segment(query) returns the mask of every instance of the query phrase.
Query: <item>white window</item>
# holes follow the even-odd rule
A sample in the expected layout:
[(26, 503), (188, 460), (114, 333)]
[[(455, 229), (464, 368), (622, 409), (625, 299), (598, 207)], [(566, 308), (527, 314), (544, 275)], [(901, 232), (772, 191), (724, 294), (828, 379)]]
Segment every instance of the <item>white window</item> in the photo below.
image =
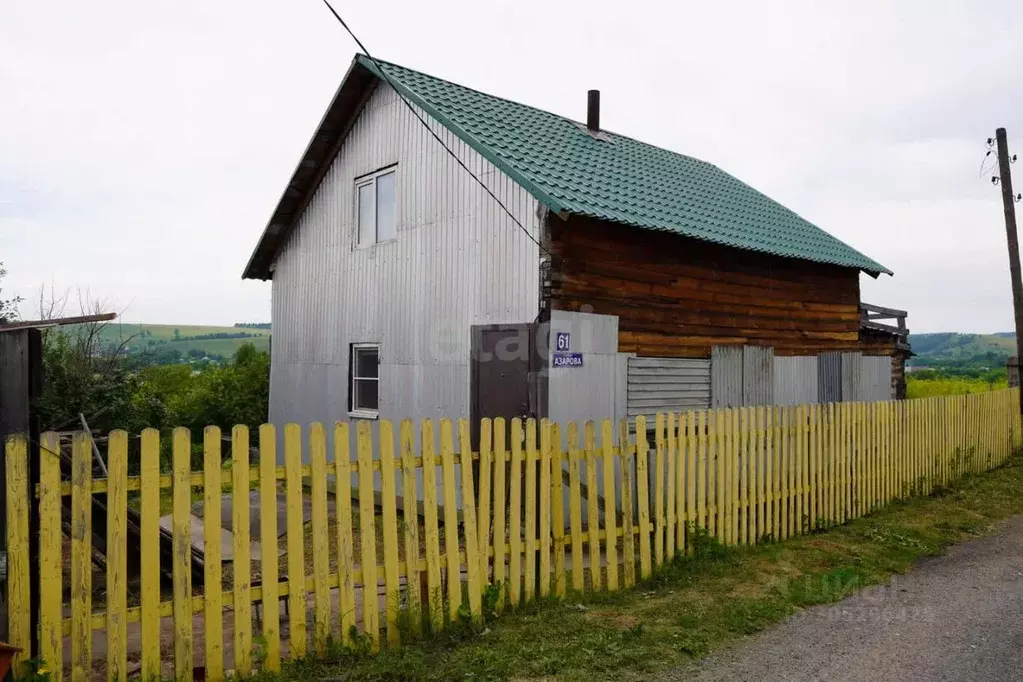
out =
[(367, 246), (396, 238), (397, 234), (395, 196), (395, 169), (391, 167), (356, 180), (357, 226), (357, 242), (359, 246)]
[(349, 409), (352, 416), (367, 418), (376, 418), (378, 414), (379, 394), (379, 346), (375, 344), (358, 343), (351, 346), (350, 366), (351, 382), (349, 400)]

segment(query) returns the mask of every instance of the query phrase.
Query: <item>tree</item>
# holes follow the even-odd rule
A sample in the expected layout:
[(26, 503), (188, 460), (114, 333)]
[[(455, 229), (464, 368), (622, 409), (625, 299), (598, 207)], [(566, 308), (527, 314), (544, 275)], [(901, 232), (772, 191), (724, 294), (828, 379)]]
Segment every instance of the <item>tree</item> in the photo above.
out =
[[(0, 325), (12, 321), (17, 320), (19, 316), (18, 311), (18, 305), (23, 299), (17, 296), (7, 299), (0, 297)], [(2, 263), (0, 263), (0, 281), (7, 273)], [(2, 289), (0, 289), (0, 294), (2, 294)]]

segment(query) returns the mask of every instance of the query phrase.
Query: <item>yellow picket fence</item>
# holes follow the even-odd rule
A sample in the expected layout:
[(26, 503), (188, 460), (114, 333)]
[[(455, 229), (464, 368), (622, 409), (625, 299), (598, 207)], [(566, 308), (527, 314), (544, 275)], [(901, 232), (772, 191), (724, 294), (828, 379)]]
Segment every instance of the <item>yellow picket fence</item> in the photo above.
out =
[[(69, 673), (72, 680), (173, 677), (188, 680), (200, 665), (207, 680), (279, 667), (282, 660), (324, 653), (331, 642), (363, 637), (386, 647), (483, 612), (485, 595), (493, 608), (512, 608), (535, 596), (628, 588), (677, 555), (692, 550), (694, 528), (730, 545), (782, 539), (869, 513), (895, 499), (924, 494), (965, 474), (999, 466), (1022, 442), (1016, 389), (985, 394), (904, 401), (701, 410), (616, 425), (482, 420), (477, 451), (473, 451), (468, 420), (413, 423), (367, 422), (321, 425), (258, 428), (258, 465), (250, 466), (250, 433), (244, 425), (232, 429), (230, 460), (222, 459), (220, 430), (210, 426), (203, 435), (204, 470), (191, 471), (192, 435), (180, 427), (171, 434), (172, 471), (160, 472), (160, 432), (146, 429), (138, 440), (139, 476), (128, 476), (133, 442), (123, 430), (111, 433), (106, 445), (107, 478), (93, 477), (92, 438), (79, 432), (70, 449), (70, 477), (62, 476), (59, 435), (42, 436), (38, 504), (39, 562), (28, 560), (30, 508), (28, 443), (18, 436), (7, 442), (9, 560), (7, 590), (11, 642), (45, 663), (56, 680)], [(105, 590), (94, 603), (93, 496), (106, 498)], [(173, 541), (172, 579), (162, 583), (160, 535), (161, 491), (169, 491)], [(218, 513), (204, 514), (198, 531), (204, 541), (202, 591), (192, 582), (192, 506), (199, 501)], [(30, 576), (36, 570), (42, 587), (38, 615), (38, 650), (31, 651)], [(231, 562), (222, 557), (220, 509), (225, 492), (232, 501)], [(128, 507), (139, 511), (141, 546), (127, 546)], [(259, 499), (259, 551), (250, 538), (250, 499)], [(70, 549), (63, 548), (62, 509), (70, 497)], [(278, 495), (283, 496), (287, 522), (278, 529)], [(277, 458), (278, 436), (283, 435), (283, 467)], [(138, 565), (139, 580), (129, 581), (129, 565)]]

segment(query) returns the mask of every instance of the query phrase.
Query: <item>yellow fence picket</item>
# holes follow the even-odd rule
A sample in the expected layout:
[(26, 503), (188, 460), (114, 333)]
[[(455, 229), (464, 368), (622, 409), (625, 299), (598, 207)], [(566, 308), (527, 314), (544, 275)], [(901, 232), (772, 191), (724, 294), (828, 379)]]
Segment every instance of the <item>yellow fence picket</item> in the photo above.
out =
[(685, 450), (686, 474), (685, 516), (684, 533), (683, 539), (680, 543), (680, 547), (684, 546), (687, 553), (692, 553), (692, 539), (690, 535), (690, 529), (695, 527), (696, 521), (696, 478), (697, 472), (696, 459), (697, 455), (696, 440), (696, 414), (691, 411), (686, 413)]
[(629, 428), (627, 420), (623, 419), (619, 424), (619, 447), (622, 476), (621, 492), (622, 496), (623, 546), (623, 579), (625, 588), (635, 585), (635, 540), (633, 490), (633, 452), (630, 446), (629, 437)]
[(565, 565), (565, 548), (564, 469), (565, 455), (563, 450), (561, 429), (558, 424), (553, 423), (551, 429), (552, 453), (551, 457), (552, 483), (551, 499), (553, 560), (554, 588), (555, 595), (562, 598), (566, 596), (567, 588), (567, 579)]
[(615, 456), (613, 426), (610, 420), (604, 420), (601, 425), (602, 460), (604, 483), (604, 513), (606, 537), (605, 549), (606, 553), (606, 583), (609, 590), (614, 591), (618, 589), (618, 565), (615, 481)]
[[(224, 675), (222, 576), (221, 528), (222, 484), (221, 468), (222, 464), (221, 428), (214, 426), (207, 426), (204, 431), (203, 488), (204, 495), (203, 518), (204, 548), (203, 558), (204, 572), (204, 634), (206, 675), (213, 680), (221, 680)], [(215, 539), (219, 540), (206, 543), (204, 539)]]
[(280, 671), (281, 648), (280, 625), (278, 542), (276, 458), (276, 430), (270, 423), (259, 427), (260, 511), (260, 545), (261, 551), (260, 580), (262, 592), (261, 609), (261, 635), (264, 643), (265, 665), (266, 669), (273, 672)]
[(235, 425), (232, 430), (232, 463), (233, 557), (234, 665), (236, 673), (242, 676), (251, 675), (252, 667), (251, 553), (250, 530), (250, 498), (249, 483), (250, 479), (249, 454), (250, 441), (248, 427), (243, 425)]
[[(422, 631), (422, 611), (419, 560), (420, 555), (419, 512), (417, 506), (417, 469), (415, 461), (415, 438), (412, 420), (405, 419), (400, 422), (399, 431), (400, 453), (402, 469), (402, 516), (405, 529), (404, 546), (404, 561), (406, 581), (406, 604), (409, 615), (412, 634), (419, 635)], [(489, 420), (486, 420), (485, 438), (489, 441)], [(424, 461), (424, 470), (428, 465)]]
[[(294, 423), (287, 423), (284, 430), (285, 462), (286, 530), (289, 632), (290, 658), (302, 658), (307, 650), (305, 570), (304, 525), (302, 478), (301, 468), (302, 450), (301, 426)], [(367, 628), (367, 634), (376, 641), (376, 632)], [(375, 543), (364, 543), (363, 548), (368, 544), (375, 549)], [(365, 562), (363, 566), (364, 576), (367, 569)], [(372, 508), (370, 504), (370, 519), (372, 519)]]
[(647, 439), (647, 428), (645, 418), (641, 415), (636, 418), (636, 475), (637, 497), (640, 550), (640, 574), (643, 579), (649, 578), (652, 572), (651, 561), (651, 535), (649, 485), (649, 447)]
[(575, 422), (569, 422), (567, 429), (567, 454), (569, 462), (569, 499), (572, 567), (572, 589), (581, 592), (584, 588), (583, 555), (581, 521), (581, 492), (580, 469), (580, 454), (578, 448), (578, 439), (577, 426)]
[(524, 581), (523, 598), (528, 601), (534, 597), (536, 592), (537, 524), (537, 477), (538, 461), (537, 438), (537, 427), (535, 419), (529, 418), (526, 422), (526, 432), (525, 436), (526, 450), (524, 505), (524, 519), (523, 523), (525, 556), (524, 557)]
[(477, 522), (475, 504), (476, 496), (473, 481), (473, 455), (470, 425), (467, 419), (461, 419), (458, 424), (459, 432), (462, 493), (462, 509), (465, 544), (466, 568), (466, 577), (469, 611), (473, 619), (482, 615), (482, 589), (478, 562), (474, 559), (478, 555), (477, 532)]
[(506, 424), (504, 418), (498, 417), (493, 420), (494, 475), (493, 490), (494, 495), (493, 512), (493, 545), (494, 549), (493, 570), (493, 584), (499, 588), (497, 607), (502, 609), (505, 605), (506, 581), (506, 520), (507, 516), (506, 501), (506, 470), (508, 459), (506, 445)]
[(730, 522), (729, 536), (731, 544), (739, 544), (740, 502), (739, 494), (740, 482), (740, 460), (739, 446), (740, 442), (739, 433), (739, 418), (740, 410), (736, 408), (729, 411), (728, 417), (730, 426), (726, 453), (729, 476), (727, 483), (730, 489), (728, 497)]
[[(42, 586), (62, 585), (62, 517), (60, 454), (60, 439), (58, 433), (49, 432), (42, 434), (40, 452), (39, 521), (39, 581)], [(50, 668), (52, 682), (61, 682), (63, 669), (62, 596), (63, 590), (43, 589), (40, 593), (39, 632), (39, 659)], [(8, 586), (13, 586), (13, 576)]]
[[(478, 530), (477, 534), (479, 571), (480, 581), (483, 586), (491, 585), (490, 572), (491, 526), (492, 440), (492, 422), (488, 417), (481, 420), (480, 437), (479, 484), (479, 508), (477, 518)], [(549, 490), (549, 479), (546, 486), (543, 490)], [(414, 496), (414, 487), (411, 492)]]
[(444, 598), (442, 584), (441, 558), (437, 501), (437, 481), (435, 453), (435, 434), (432, 420), (426, 419), (421, 424), (421, 438), (423, 461), (423, 514), (425, 533), (428, 614), (431, 631), (437, 632), (442, 629), (444, 622)]
[(398, 627), (398, 618), (400, 610), (400, 582), (396, 498), (396, 486), (393, 425), (389, 420), (380, 420), (379, 425), (379, 438), (381, 482), (381, 491), (384, 581), (385, 585), (384, 600), (387, 642), (389, 646), (395, 646), (400, 643), (400, 635)]
[(522, 555), (521, 511), (523, 451), (522, 446), (524, 438), (521, 419), (516, 417), (511, 420), (511, 458), (509, 488), (509, 519), (508, 523), (509, 541), (509, 581), (508, 590), (509, 600), (512, 606), (518, 605), (521, 597), (522, 581), (521, 569)]
[(714, 536), (720, 543), (727, 543), (727, 537), (726, 533), (727, 525), (725, 514), (726, 507), (725, 496), (726, 467), (727, 461), (725, 455), (725, 409), (716, 409), (710, 415), (713, 422), (713, 432), (708, 434), (708, 442), (713, 449), (715, 486), (714, 490), (714, 512), (712, 516), (714, 532)]
[[(191, 439), (189, 429), (178, 427), (173, 430), (172, 455), (173, 472), (172, 477), (172, 541), (174, 562), (172, 569), (173, 596), (174, 656), (174, 679), (190, 682), (193, 677), (193, 631), (190, 518), (191, 493), (190, 478)], [(91, 454), (83, 444), (79, 459), (82, 463), (72, 469), (87, 469), (91, 478)], [(82, 530), (88, 544), (89, 523)], [(87, 567), (90, 563), (87, 555), (81, 559)], [(91, 501), (83, 501), (83, 506), (91, 507)]]
[(752, 455), (755, 462), (755, 470), (754, 487), (756, 491), (756, 505), (754, 511), (755, 518), (753, 531), (755, 542), (760, 542), (767, 533), (766, 521), (769, 504), (765, 487), (765, 475), (768, 470), (767, 453), (764, 434), (765, 430), (765, 412), (763, 406), (754, 407), (752, 438), (753, 442)]
[[(329, 540), (327, 491), (326, 432), (323, 424), (318, 422), (310, 425), (309, 441), (310, 461), (310, 505), (311, 511), (310, 528), (313, 562), (314, 598), (314, 647), (318, 656), (324, 656), (331, 633), (331, 586), (329, 582)], [(249, 439), (245, 433), (246, 446)], [(249, 469), (247, 460), (245, 470)]]
[(595, 439), (595, 429), (593, 421), (587, 421), (584, 428), (584, 443), (587, 489), (587, 510), (588, 552), (592, 589), (597, 590), (601, 589), (601, 567), (602, 559), (599, 540), (600, 535), (599, 512), (599, 501), (597, 469), (597, 459)]
[(444, 524), (445, 546), (446, 576), (448, 591), (448, 618), (453, 622), (457, 620), (461, 603), (461, 578), (459, 548), (458, 525), (453, 430), (451, 420), (446, 418), (440, 421), (440, 430), (443, 484)]
[(697, 502), (698, 506), (697, 511), (696, 526), (702, 531), (709, 531), (710, 527), (708, 519), (707, 500), (710, 488), (708, 481), (709, 466), (707, 448), (708, 441), (707, 432), (709, 425), (706, 410), (699, 410), (698, 415), (697, 434), (699, 450), (697, 468), (698, 479)]
[(540, 454), (539, 513), (539, 588), (541, 596), (546, 596), (550, 594), (551, 586), (551, 497), (550, 493), (552, 476), (551, 465), (552, 441), (552, 425), (548, 419), (542, 419), (540, 427), (540, 437), (541, 441)]
[(126, 680), (128, 675), (127, 662), (127, 469), (128, 433), (122, 430), (115, 430), (109, 434), (107, 454), (107, 558), (106, 575), (107, 605), (107, 676), (109, 681)]
[(665, 414), (659, 411), (655, 417), (654, 473), (654, 493), (653, 497), (654, 505), (654, 538), (653, 561), (656, 566), (660, 566), (664, 562), (666, 521), (665, 516), (665, 463), (666, 455)]
[[(31, 639), (30, 572), (29, 555), (30, 533), (29, 498), (29, 451), (27, 439), (21, 433), (11, 437), (5, 444), (7, 495), (7, 607), (9, 643), (23, 650), (13, 658), (13, 670), (19, 671), (24, 662), (32, 658)], [(80, 618), (89, 613), (88, 594), (82, 594), (89, 569), (88, 553), (72, 537), (72, 550), (79, 549), (72, 562), (72, 615)], [(92, 639), (87, 617), (85, 629), (73, 630), (72, 661), (79, 673), (73, 672), (73, 679), (86, 679), (90, 657), (87, 644), (84, 654), (80, 639), (85, 638)], [(75, 525), (76, 517), (72, 516), (72, 531), (78, 529), (85, 537), (86, 549), (91, 529), (87, 523)], [(81, 513), (89, 513), (80, 508), (88, 498), (85, 492), (75, 509)], [(62, 661), (53, 661), (54, 666), (60, 666)], [(78, 579), (78, 591), (73, 590)], [(76, 441), (81, 434), (76, 434)]]
[(676, 545), (681, 546), (681, 534), (676, 534), (676, 524), (681, 522), (680, 501), (682, 493), (682, 468), (681, 461), (678, 457), (678, 438), (674, 412), (668, 412), (666, 423), (667, 488), (665, 505), (667, 517), (665, 532), (665, 553), (669, 560), (676, 556)]
[(160, 539), (160, 490), (159, 486), (160, 436), (158, 429), (147, 428), (141, 434), (140, 490), (140, 511), (141, 521), (140, 544), (140, 572), (141, 586), (140, 597), (141, 673), (143, 680), (161, 679), (160, 624), (159, 610), (161, 582), (159, 545)]
[(738, 542), (745, 545), (750, 543), (749, 523), (750, 519), (751, 499), (749, 484), (752, 459), (749, 454), (750, 443), (749, 439), (751, 408), (746, 407), (737, 411), (739, 422), (737, 470), (736, 475), (738, 479), (738, 515), (739, 523)]

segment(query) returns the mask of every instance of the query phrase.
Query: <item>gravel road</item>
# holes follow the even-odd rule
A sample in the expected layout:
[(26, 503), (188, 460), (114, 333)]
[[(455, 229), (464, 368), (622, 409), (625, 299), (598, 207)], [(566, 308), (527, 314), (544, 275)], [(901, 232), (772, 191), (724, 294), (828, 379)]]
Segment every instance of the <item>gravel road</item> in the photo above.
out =
[(1023, 515), (1003, 523), (995, 534), (952, 547), (947, 554), (921, 562), (907, 575), (897, 576), (886, 585), (870, 588), (834, 605), (812, 608), (731, 648), (712, 655), (699, 663), (668, 672), (662, 679), (751, 680), (762, 682), (778, 680), (1023, 680)]

